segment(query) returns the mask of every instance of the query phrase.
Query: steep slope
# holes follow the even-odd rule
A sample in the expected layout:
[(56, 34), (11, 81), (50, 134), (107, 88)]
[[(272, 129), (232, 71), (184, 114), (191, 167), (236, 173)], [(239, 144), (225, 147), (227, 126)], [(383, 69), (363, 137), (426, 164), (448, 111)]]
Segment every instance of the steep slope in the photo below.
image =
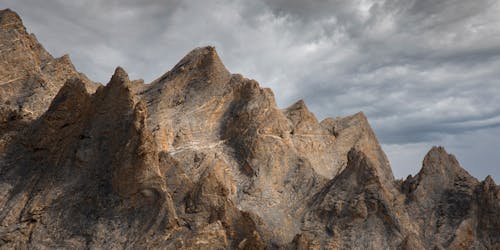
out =
[(24, 118), (25, 119), (35, 119), (45, 112), (52, 99), (67, 80), (74, 77), (82, 79), (85, 83), (87, 88), (91, 91), (95, 90), (95, 85), (90, 82), (83, 74), (78, 73), (72, 64), (67, 54), (59, 58), (54, 58), (46, 51), (33, 34), (28, 34), (19, 16), (13, 11), (7, 9), (0, 11), (0, 88), (0, 122), (3, 123), (12, 120)]
[[(16, 13), (5, 9), (1, 14), (1, 48), (15, 48), (20, 38), (35, 45), (14, 53), (2, 51), (0, 57), (5, 58), (0, 79), (3, 99), (23, 103), (22, 107), (4, 103), (5, 117), (2, 127), (0, 154), (0, 248), (60, 248), (83, 249), (89, 248), (246, 249), (382, 249), (470, 248), (485, 249), (498, 248), (500, 243), (500, 189), (490, 177), (480, 183), (462, 169), (454, 158), (441, 148), (433, 148), (426, 157), (421, 172), (403, 181), (395, 181), (388, 161), (363, 113), (319, 122), (302, 100), (283, 110), (278, 108), (271, 89), (261, 88), (257, 82), (228, 72), (213, 47), (197, 48), (190, 52), (172, 69), (149, 84), (130, 80), (125, 70), (119, 67), (105, 86), (96, 87), (69, 64), (59, 66), (66, 74), (43, 70), (56, 62), (26, 31)], [(33, 75), (52, 83), (46, 88), (35, 88), (27, 82)]]
[[(410, 176), (402, 183), (401, 190), (407, 195), (406, 202), (407, 210), (412, 212), (412, 217), (416, 221), (417, 229), (423, 240), (423, 244), (426, 248), (435, 247), (444, 247), (452, 249), (469, 249), (496, 248), (500, 247), (498, 236), (490, 237), (498, 232), (498, 215), (500, 211), (498, 207), (498, 188), (489, 176), (482, 184), (467, 173), (459, 164), (455, 157), (449, 154), (441, 147), (433, 147), (425, 157), (421, 171), (414, 177)], [(483, 237), (489, 238), (485, 241), (479, 241)], [(488, 229), (484, 228), (485, 224), (491, 225)], [(490, 197), (487, 201), (483, 199), (486, 196)]]

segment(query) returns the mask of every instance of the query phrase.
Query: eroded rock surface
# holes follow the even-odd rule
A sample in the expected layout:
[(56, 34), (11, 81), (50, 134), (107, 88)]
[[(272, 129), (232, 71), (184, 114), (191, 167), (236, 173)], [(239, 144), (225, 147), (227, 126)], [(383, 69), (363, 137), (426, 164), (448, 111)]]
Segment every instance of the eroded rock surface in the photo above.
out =
[(283, 110), (278, 108), (271, 90), (260, 87), (257, 82), (229, 72), (222, 63), (213, 47), (197, 48), (190, 52), (171, 70), (149, 84), (130, 80), (124, 69), (118, 67), (107, 85), (95, 84), (76, 71), (67, 56), (55, 59), (26, 31), (19, 16), (9, 9), (0, 12), (0, 168), (0, 248), (135, 249), (151, 248), (186, 249), (482, 249), (500, 249), (500, 187), (489, 177), (481, 183), (462, 169), (455, 158), (440, 147), (433, 148), (424, 159), (422, 171), (402, 181), (395, 181), (388, 161), (364, 115), (360, 113), (347, 117), (318, 121), (302, 100)]

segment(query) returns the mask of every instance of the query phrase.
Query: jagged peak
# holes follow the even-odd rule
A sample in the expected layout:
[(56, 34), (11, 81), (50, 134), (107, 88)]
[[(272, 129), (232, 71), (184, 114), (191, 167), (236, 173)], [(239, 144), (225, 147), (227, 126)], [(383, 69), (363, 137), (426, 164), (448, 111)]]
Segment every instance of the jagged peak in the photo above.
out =
[(325, 128), (335, 135), (339, 133), (342, 130), (348, 127), (350, 127), (356, 124), (360, 125), (364, 127), (370, 127), (370, 131), (371, 129), (367, 118), (362, 111), (359, 112), (349, 116), (344, 117), (330, 118), (326, 118), (321, 121), (320, 124)]
[(34, 74), (39, 73), (41, 67), (54, 58), (46, 51), (33, 34), (28, 34), (19, 16), (13, 11), (9, 9), (0, 10), (0, 46), (7, 49), (2, 51), (2, 59), (6, 63), (0, 66), (0, 77), (5, 77), (8, 79), (19, 77), (22, 75)]
[[(42, 67), (41, 70), (46, 73), (51, 73), (55, 71), (62, 70), (69, 70), (74, 72), (77, 73), (77, 71), (71, 60), (69, 55), (68, 54), (64, 54), (63, 56), (57, 58), (53, 58), (50, 56), (49, 60), (45, 60), (45, 62)], [(79, 73), (79, 74), (82, 78), (87, 79), (83, 74)]]
[(110, 81), (108, 84), (109, 87), (112, 88), (115, 86), (121, 86), (128, 87), (130, 86), (130, 82), (129, 77), (125, 70), (122, 67), (118, 66), (115, 70), (113, 76), (112, 76)]
[(209, 60), (209, 62), (214, 64), (221, 65), (223, 66), (222, 62), (219, 57), (215, 48), (216, 47), (210, 46), (206, 46), (204, 47), (199, 47), (192, 50), (181, 59), (174, 67), (174, 69), (178, 69), (182, 67), (185, 67), (196, 66), (195, 63), (199, 63), (200, 61)]
[(496, 187), (496, 184), (491, 175), (488, 175), (483, 182), (484, 184), (484, 186), (492, 187)]
[(365, 123), (369, 126), (368, 118), (367, 117), (364, 113), (363, 111), (360, 111), (350, 116), (351, 120), (357, 120)]
[(363, 129), (370, 131), (374, 138), (375, 140), (376, 138), (376, 137), (371, 126), (369, 121), (366, 115), (361, 111), (358, 112), (350, 116), (348, 116), (342, 119), (347, 126), (358, 126)]
[(495, 182), (491, 176), (489, 175), (485, 178), (486, 179), (482, 181), (480, 186), (483, 193), (490, 193), (494, 194), (493, 197), (497, 194), (500, 202), (500, 186), (497, 186)]
[(19, 15), (15, 12), (8, 8), (7, 9), (1, 10), (0, 11), (0, 28), (5, 29), (12, 29), (12, 28), (16, 29), (20, 28), (25, 29), (22, 20)]
[[(348, 158), (347, 166), (341, 173), (331, 180), (319, 194), (318, 198), (315, 198), (316, 207), (320, 209), (319, 211), (323, 213), (327, 212), (327, 217), (331, 217), (332, 213), (337, 216), (342, 216), (339, 210), (330, 208), (336, 203), (335, 200), (352, 200), (354, 195), (359, 194), (362, 190), (370, 192), (377, 190), (380, 195), (377, 195), (377, 199), (382, 199), (390, 202), (394, 200), (395, 193), (390, 185), (386, 185), (386, 178), (379, 171), (377, 167), (377, 163), (371, 160), (364, 152), (353, 147), (349, 151), (347, 154)], [(368, 212), (365, 206), (365, 212), (361, 217), (366, 218)], [(326, 199), (324, 198), (328, 196), (332, 196)], [(344, 190), (341, 192), (338, 190)]]
[(351, 148), (348, 152), (347, 157), (348, 161), (346, 169), (351, 168), (357, 168), (361, 166), (365, 167), (368, 166), (368, 169), (372, 169), (374, 168), (370, 166), (371, 164), (365, 164), (367, 163), (361, 164), (359, 163), (366, 161), (368, 162), (368, 160), (366, 156), (362, 151), (358, 150), (355, 148)]
[(303, 99), (300, 99), (286, 109), (285, 111), (288, 113), (296, 111), (304, 112), (304, 113), (314, 117), (316, 119), (313, 113), (311, 112), (310, 111), (307, 106)]
[(288, 110), (295, 110), (304, 109), (308, 110), (306, 105), (303, 99), (301, 99), (297, 101), (293, 104), (286, 109)]
[(416, 176), (414, 177), (409, 176), (403, 183), (403, 189), (410, 193), (417, 192), (430, 193), (432, 195), (440, 194), (444, 190), (456, 185), (467, 186), (473, 186), (479, 183), (475, 178), (470, 175), (467, 171), (462, 168), (456, 158), (452, 154), (448, 154), (444, 147), (440, 146), (434, 146), (429, 151), (424, 158), (422, 168)]
[(77, 106), (81, 106), (90, 96), (87, 91), (85, 84), (80, 78), (74, 77), (65, 82), (61, 88), (52, 101), (50, 105), (47, 114), (55, 110), (61, 109), (61, 105), (69, 105), (74, 108)]
[(345, 169), (330, 181), (330, 189), (336, 185), (335, 183), (341, 183), (341, 185), (350, 185), (352, 188), (357, 187), (365, 187), (369, 185), (375, 185), (391, 193), (393, 188), (392, 185), (388, 185), (387, 180), (393, 177), (388, 177), (386, 172), (381, 170), (378, 163), (372, 159), (364, 152), (353, 146), (347, 153), (347, 163)]
[(309, 111), (304, 101), (300, 99), (289, 107), (284, 110), (284, 113), (287, 117), (293, 124), (296, 129), (307, 131), (308, 130), (316, 130), (320, 128), (319, 122), (313, 113)]
[(65, 82), (65, 83), (61, 89), (60, 92), (67, 91), (75, 91), (83, 93), (87, 93), (85, 84), (81, 79), (77, 77), (73, 77)]
[(447, 153), (446, 149), (442, 146), (436, 145), (438, 146), (433, 146), (429, 151), (427, 154), (427, 155), (432, 154), (438, 154), (443, 156), (447, 156), (451, 155)]
[(458, 161), (454, 155), (450, 154), (446, 151), (444, 147), (440, 146), (433, 146), (429, 151), (424, 158), (423, 162), (423, 166), (418, 175), (429, 175), (438, 174), (445, 175), (457, 172), (457, 171), (461, 171), (466, 172), (460, 166)]
[(470, 175), (466, 170), (462, 168), (455, 156), (447, 152), (444, 147), (440, 146), (433, 146), (425, 156), (423, 161), (422, 168), (419, 172), (416, 177), (421, 181), (424, 179), (428, 178), (436, 180), (436, 178), (441, 180), (442, 184), (452, 184), (454, 179), (457, 177), (467, 180), (474, 183), (478, 182), (475, 178)]
[(70, 65), (74, 68), (74, 66), (73, 65), (69, 54), (64, 54), (64, 55), (60, 57), (55, 59), (56, 60), (59, 62)]
[[(73, 129), (82, 125), (81, 121), (86, 118), (86, 113), (91, 104), (91, 95), (86, 91), (85, 84), (81, 79), (75, 77), (66, 81), (50, 104), (48, 109), (34, 125), (31, 129), (32, 135), (28, 144), (34, 149), (39, 148), (37, 149), (43, 148), (56, 151), (61, 149), (57, 145), (63, 140), (71, 140), (69, 136)], [(49, 154), (48, 159), (54, 156)]]
[(354, 172), (359, 175), (359, 177), (365, 181), (370, 180), (376, 180), (379, 185), (383, 182), (385, 178), (381, 180), (380, 178), (380, 174), (377, 168), (371, 160), (367, 157), (365, 153), (355, 148), (351, 148), (348, 153), (347, 158), (348, 160), (346, 168), (344, 171), (350, 172), (350, 171)]
[(207, 78), (207, 83), (220, 82), (224, 83), (229, 82), (231, 75), (229, 71), (225, 67), (217, 53), (215, 47), (211, 46), (206, 46), (204, 47), (199, 47), (192, 50), (185, 56), (169, 71), (153, 82), (154, 83), (159, 82), (163, 82), (179, 74), (184, 74), (201, 75)]
[(136, 101), (134, 97), (134, 93), (128, 75), (124, 69), (120, 67), (117, 67), (113, 75), (108, 83), (104, 86), (99, 86), (95, 92), (98, 99), (103, 100), (103, 105), (110, 105), (116, 108), (124, 109), (123, 112), (129, 112), (133, 111)]
[[(46, 84), (51, 99), (57, 93), (52, 109), (38, 120), (5, 124), (7, 131), (0, 139), (0, 168), (1, 232), (0, 241), (5, 247), (59, 245), (63, 248), (88, 247), (171, 248), (264, 248), (252, 244), (258, 242), (276, 248), (294, 248), (288, 244), (295, 234), (294, 244), (299, 248), (431, 248), (435, 244), (450, 248), (473, 242), (472, 247), (496, 248), (500, 189), (489, 175), (481, 184), (471, 177), (463, 177), (458, 161), (443, 148), (435, 147), (427, 154), (421, 173), (416, 177), (409, 177), (415, 195), (397, 192), (389, 164), (364, 114), (360, 112), (347, 118), (329, 119), (324, 124), (335, 137), (310, 119), (313, 115), (301, 99), (285, 110), (278, 110), (271, 90), (259, 87), (258, 82), (235, 75), (229, 75), (213, 47), (196, 48), (180, 61), (170, 73), (170, 77), (150, 90), (139, 81), (132, 81), (122, 67), (116, 69), (107, 86), (100, 87), (98, 93), (90, 94), (85, 91), (87, 78), (65, 80), (78, 74), (68, 71), (65, 63), (71, 63), (67, 55), (53, 61), (42, 55), (36, 41), (23, 30), (4, 29), (0, 27), (0, 41), (10, 46), (26, 45), (1, 65), (13, 66), (18, 59), (23, 59), (21, 67), (3, 70), (8, 73), (18, 71), (33, 61), (36, 75), (27, 80), (35, 85)], [(37, 102), (42, 93), (33, 96), (33, 105), (46, 107), (47, 102)], [(88, 225), (98, 225), (98, 233), (88, 236)], [(298, 134), (299, 128), (306, 129), (308, 133)]]
[(299, 100), (290, 106), (288, 107), (284, 110), (285, 114), (288, 114), (296, 112), (303, 112), (307, 114), (312, 114), (307, 107), (305, 103), (301, 98), (300, 100)]

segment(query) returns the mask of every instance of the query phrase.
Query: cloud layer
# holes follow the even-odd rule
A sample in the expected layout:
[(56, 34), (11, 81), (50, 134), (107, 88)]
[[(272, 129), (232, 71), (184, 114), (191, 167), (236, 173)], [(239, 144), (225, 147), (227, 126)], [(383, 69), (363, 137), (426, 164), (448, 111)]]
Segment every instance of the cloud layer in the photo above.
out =
[(307, 1), (293, 0), (267, 0), (245, 1), (214, 0), (202, 1), (118, 0), (64, 1), (6, 0), (0, 6), (12, 8), (20, 14), (29, 30), (34, 32), (51, 53), (57, 56), (69, 53), (78, 69), (96, 81), (107, 82), (116, 65), (122, 65), (134, 78), (143, 78), (148, 82), (165, 72), (192, 48), (208, 44), (215, 45), (226, 66), (231, 70), (256, 79), (264, 86), (273, 88), (280, 107), (288, 106), (298, 99), (303, 99), (319, 118), (348, 115), (361, 110), (368, 116), (392, 162), (396, 175), (401, 177), (416, 172), (426, 150), (435, 144), (441, 144), (457, 155), (465, 167), (477, 177), (482, 178), (488, 173), (500, 180), (499, 156), (493, 151), (500, 146), (500, 17), (500, 0), (471, 0), (356, 0), (350, 1), (328, 0)]

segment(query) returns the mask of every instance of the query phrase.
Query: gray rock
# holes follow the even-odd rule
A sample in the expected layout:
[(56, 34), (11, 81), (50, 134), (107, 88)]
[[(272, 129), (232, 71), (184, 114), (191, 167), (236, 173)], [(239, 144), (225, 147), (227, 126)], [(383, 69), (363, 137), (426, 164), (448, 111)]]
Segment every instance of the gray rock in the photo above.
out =
[(0, 175), (0, 249), (38, 249), (53, 248), (76, 249), (98, 248), (113, 249), (159, 248), (174, 249), (445, 249), (494, 249), (500, 247), (500, 189), (490, 177), (481, 182), (470, 176), (444, 148), (434, 147), (425, 157), (422, 170), (415, 176), (402, 181), (395, 181), (388, 161), (363, 112), (344, 118), (328, 118), (319, 122), (302, 100), (283, 110), (278, 108), (271, 90), (260, 87), (257, 82), (227, 71), (213, 47), (197, 48), (190, 52), (171, 70), (148, 85), (140, 80), (130, 80), (125, 70), (118, 67), (107, 85), (94, 84), (75, 69), (67, 56), (55, 60), (26, 30), (19, 16), (9, 9), (0, 12)]

